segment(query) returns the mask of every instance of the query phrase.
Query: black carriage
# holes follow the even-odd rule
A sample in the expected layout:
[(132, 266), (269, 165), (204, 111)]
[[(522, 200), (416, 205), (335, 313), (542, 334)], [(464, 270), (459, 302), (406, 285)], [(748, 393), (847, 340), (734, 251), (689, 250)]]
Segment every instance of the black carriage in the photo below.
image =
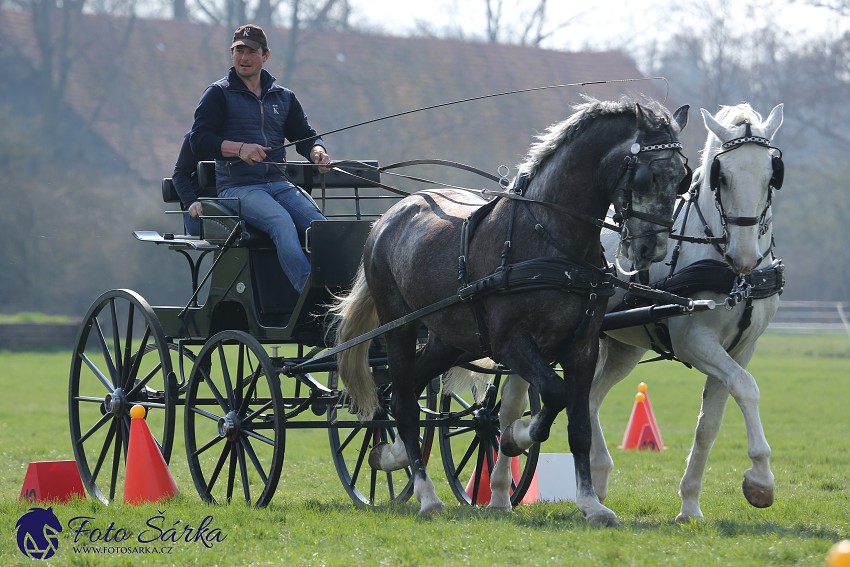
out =
[[(82, 480), (91, 495), (107, 504), (121, 495), (130, 430), (130, 408), (138, 404), (147, 408), (147, 422), (167, 462), (171, 457), (182, 406), (183, 438), (190, 472), (202, 500), (219, 503), (242, 497), (249, 505), (266, 506), (274, 495), (282, 470), (287, 432), (299, 429), (327, 429), (331, 455), (344, 489), (356, 504), (379, 505), (409, 499), (413, 486), (409, 467), (392, 473), (373, 470), (367, 461), (371, 447), (396, 440), (385, 351), (379, 338), (373, 339), (369, 359), (383, 409), (373, 419), (360, 422), (351, 410), (333, 358), (325, 356), (332, 347), (328, 309), (335, 295), (345, 291), (354, 278), (371, 224), (397, 195), (379, 191), (382, 170), (375, 161), (340, 162), (334, 170), (321, 177), (309, 163), (286, 164), (287, 175), (299, 187), (313, 187), (328, 220), (313, 222), (301, 241), (312, 263), (310, 280), (301, 294), (296, 294), (280, 269), (271, 240), (239, 218), (237, 200), (204, 199), (200, 237), (145, 231), (133, 232), (136, 239), (172, 250), (187, 260), (192, 288), (184, 305), (152, 306), (134, 290), (114, 289), (100, 295), (85, 315), (74, 350), (70, 374), (69, 409), (72, 445)], [(498, 452), (501, 373), (495, 373), (483, 392), (443, 393), (438, 375), (420, 397), (422, 453), (427, 462), (436, 436), (447, 479), (456, 498), (464, 504), (486, 501), (488, 478)], [(671, 303), (606, 315), (604, 328), (623, 327), (692, 311)], [(514, 458), (511, 503), (520, 502), (530, 486), (538, 460), (538, 444)], [(201, 162), (198, 173), (201, 186), (214, 185), (213, 162)], [(534, 415), (540, 408), (539, 396), (530, 388), (525, 416)], [(169, 178), (161, 186), (165, 203), (178, 202)]]
[[(296, 185), (312, 188), (329, 221), (314, 221), (302, 239), (311, 264), (311, 277), (302, 294), (296, 294), (281, 270), (270, 238), (240, 220), (237, 201), (204, 199), (200, 237), (148, 231), (133, 232), (136, 239), (170, 249), (187, 259), (192, 291), (184, 305), (152, 306), (134, 290), (114, 289), (101, 294), (85, 315), (74, 350), (70, 374), (69, 407), (72, 444), (82, 479), (89, 493), (107, 504), (121, 495), (129, 437), (130, 408), (138, 403), (147, 409), (147, 422), (167, 462), (172, 457), (178, 420), (182, 415), (188, 465), (198, 492), (204, 501), (219, 502), (240, 498), (258, 507), (271, 501), (282, 471), (287, 431), (309, 428), (327, 428), (332, 458), (344, 488), (356, 504), (376, 505), (408, 499), (413, 494), (409, 468), (389, 474), (369, 468), (368, 451), (377, 443), (395, 441), (385, 354), (379, 340), (373, 341), (369, 359), (384, 408), (374, 419), (362, 423), (351, 413), (332, 358), (311, 361), (331, 346), (327, 305), (352, 282), (371, 223), (398, 196), (368, 188), (380, 180), (380, 170), (375, 160), (344, 163), (322, 177), (307, 163), (288, 163), (287, 174)], [(482, 501), (487, 475), (498, 449), (499, 374), (495, 376), (481, 402), (456, 394), (441, 396), (438, 376), (420, 399), (422, 415), (421, 441), (426, 460), (437, 435), (445, 470), (454, 494), (462, 502)], [(520, 456), (522, 472), (515, 481), (513, 503), (522, 499), (535, 472), (537, 447)], [(201, 162), (198, 174), (202, 186), (214, 185), (213, 162)], [(169, 179), (164, 179), (162, 192), (165, 203), (179, 202)], [(527, 414), (537, 411), (540, 402), (532, 392)]]

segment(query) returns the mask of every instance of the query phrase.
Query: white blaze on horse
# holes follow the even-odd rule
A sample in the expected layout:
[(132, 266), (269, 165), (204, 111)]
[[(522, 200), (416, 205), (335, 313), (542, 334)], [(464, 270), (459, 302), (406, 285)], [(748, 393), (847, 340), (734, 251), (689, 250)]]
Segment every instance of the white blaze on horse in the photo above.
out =
[[(607, 497), (609, 475), (614, 466), (599, 423), (599, 407), (610, 389), (630, 373), (650, 348), (660, 352), (663, 358), (674, 358), (701, 370), (707, 377), (694, 441), (680, 486), (682, 506), (676, 520), (703, 519), (699, 498), (708, 455), (718, 433), (728, 396), (732, 395), (744, 415), (752, 468), (744, 473), (743, 492), (752, 506), (765, 507), (772, 505), (774, 480), (769, 464), (770, 450), (758, 415), (759, 391), (754, 377), (746, 370), (759, 338), (775, 314), (784, 281), (782, 263), (774, 257), (771, 203), (775, 193), (782, 185), (784, 170), (780, 152), (771, 142), (783, 120), (783, 105), (777, 105), (765, 120), (747, 104), (722, 107), (715, 117), (705, 109), (701, 111), (708, 133), (696, 182), (688, 196), (677, 204), (674, 230), (664, 262), (652, 265), (645, 280), (657, 288), (697, 299), (712, 300), (727, 307), (645, 325), (608, 331), (600, 343), (600, 357), (590, 396), (593, 437), (590, 461), (594, 488), (601, 501)], [(504, 385), (502, 411), (499, 423), (509, 423), (523, 412), (527, 389), (524, 382), (512, 375)], [(510, 484), (510, 470), (500, 457), (490, 478), (494, 501), (505, 502)], [(609, 304), (609, 309), (640, 307), (646, 303), (618, 292)], [(483, 379), (454, 368), (449, 379), (459, 383)], [(601, 236), (606, 250), (616, 249), (616, 234), (606, 232)], [(508, 403), (508, 390), (516, 403)]]
[[(525, 376), (541, 392), (542, 409), (511, 441), (503, 431), (502, 444), (516, 447), (546, 440), (556, 415), (567, 409), (571, 447), (576, 465), (578, 506), (590, 523), (617, 524), (616, 514), (601, 504), (593, 491), (590, 466), (591, 428), (588, 400), (599, 346), (598, 336), (609, 296), (614, 292), (610, 271), (606, 271), (600, 241), (602, 222), (611, 203), (619, 214), (623, 256), (643, 270), (666, 253), (675, 194), (691, 180), (677, 135), (688, 119), (686, 106), (672, 115), (657, 103), (592, 101), (578, 106), (570, 118), (549, 128), (531, 148), (512, 188), (488, 203), (471, 193), (455, 189), (422, 191), (397, 203), (375, 224), (365, 245), (361, 269), (351, 292), (335, 309), (341, 318), (336, 336), (339, 345), (384, 325), (394, 324), (385, 334), (393, 393), (392, 410), (399, 433), (395, 444), (373, 447), (369, 465), (387, 471), (410, 464), (422, 515), (438, 513), (444, 508), (425, 469), (419, 442), (419, 406), (416, 399), (430, 381), (467, 356), (489, 356)], [(338, 368), (352, 405), (362, 418), (371, 417), (379, 408), (365, 341), (338, 354)], [(572, 378), (563, 381), (549, 364), (556, 360)], [(427, 343), (417, 350), (420, 325), (428, 327)]]

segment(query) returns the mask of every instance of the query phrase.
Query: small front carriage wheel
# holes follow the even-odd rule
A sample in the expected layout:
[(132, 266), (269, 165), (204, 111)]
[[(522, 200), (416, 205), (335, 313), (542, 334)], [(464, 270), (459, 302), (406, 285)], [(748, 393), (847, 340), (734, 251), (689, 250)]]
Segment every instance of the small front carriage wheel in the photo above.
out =
[[(439, 428), (439, 444), (446, 476), (454, 494), (460, 503), (481, 505), (489, 503), (490, 497), (489, 479), (497, 456), (501, 431), (499, 417), (502, 404), (501, 386), (507, 378), (497, 373), (486, 387), (486, 392), (481, 402), (477, 402), (475, 393), (442, 393), (440, 403), (440, 412), (447, 416)], [(538, 460), (540, 445), (536, 443), (517, 457), (513, 457), (511, 465), (512, 478), (510, 492), (511, 505), (515, 506), (521, 502), (532, 483)], [(540, 411), (540, 399), (535, 387), (528, 387), (527, 403), (519, 418), (527, 419)], [(510, 376), (510, 380), (522, 380), (517, 376)]]
[[(407, 466), (392, 472), (385, 472), (372, 469), (368, 463), (370, 450), (380, 443), (394, 444), (397, 433), (396, 426), (390, 405), (392, 392), (390, 384), (377, 386), (383, 409), (371, 420), (362, 423), (349, 411), (350, 406), (344, 395), (339, 404), (328, 408), (329, 438), (332, 456), (339, 477), (345, 490), (356, 505), (379, 506), (406, 501), (413, 495), (413, 481), (411, 469)], [(439, 383), (436, 379), (430, 383), (419, 399), (421, 419), (432, 419), (436, 408)], [(423, 423), (420, 427), (420, 440), (424, 463), (428, 463), (434, 435), (434, 426)], [(338, 373), (334, 371), (328, 374), (328, 387), (333, 390), (340, 388)]]
[(278, 374), (260, 342), (243, 331), (223, 331), (209, 339), (198, 354), (187, 385), (185, 403), (185, 441), (189, 468), (200, 497), (207, 502), (230, 502), (235, 497), (244, 499), (247, 504), (260, 507), (268, 504), (273, 496), (280, 478), (284, 458), (285, 436), (284, 410)]
[(176, 400), (178, 387), (173, 371), (171, 354), (156, 314), (145, 300), (133, 291), (116, 289), (104, 293), (93, 304), (84, 318), (74, 349), (70, 372), (69, 395), (69, 412), (72, 446), (82, 481), (90, 495), (108, 504), (122, 495), (130, 426), (129, 410), (136, 404), (144, 406), (147, 412), (146, 421), (166, 461), (170, 458), (173, 438)]

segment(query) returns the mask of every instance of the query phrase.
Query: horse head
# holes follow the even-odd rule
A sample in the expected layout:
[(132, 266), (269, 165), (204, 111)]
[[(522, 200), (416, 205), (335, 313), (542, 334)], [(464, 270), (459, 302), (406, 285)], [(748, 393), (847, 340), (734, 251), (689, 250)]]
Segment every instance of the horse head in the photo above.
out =
[[(692, 175), (686, 159), (682, 154), (678, 135), (687, 123), (689, 106), (683, 106), (676, 110), (671, 118), (662, 110), (651, 111), (635, 103), (636, 130), (634, 136), (628, 146), (628, 154), (622, 162), (619, 182), (611, 199), (616, 212), (613, 219), (621, 225), (620, 243), (616, 255), (618, 266), (626, 274), (648, 269), (652, 263), (662, 260), (666, 254), (668, 236), (673, 225), (672, 213), (676, 195), (681, 195), (689, 188)], [(633, 265), (632, 271), (623, 270), (618, 263), (621, 257), (627, 258)]]
[(725, 240), (721, 252), (726, 262), (739, 274), (749, 274), (768, 254), (771, 243), (771, 204), (773, 192), (782, 186), (784, 171), (780, 150), (772, 145), (772, 139), (783, 122), (783, 104), (776, 105), (765, 120), (746, 103), (735, 106), (725, 106), (714, 116), (704, 108), (700, 110), (709, 135), (703, 155), (703, 178), (699, 198), (702, 209), (707, 212), (716, 209), (717, 214), (708, 216), (705, 221), (714, 234), (722, 234)]

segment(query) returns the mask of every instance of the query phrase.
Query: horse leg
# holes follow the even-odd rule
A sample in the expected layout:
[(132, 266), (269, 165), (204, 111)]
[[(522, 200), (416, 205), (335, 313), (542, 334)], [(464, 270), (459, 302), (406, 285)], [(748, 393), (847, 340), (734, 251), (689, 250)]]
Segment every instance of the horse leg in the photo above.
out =
[[(501, 357), (506, 362), (513, 372), (535, 385), (540, 393), (542, 405), (541, 411), (529, 420), (517, 419), (501, 431), (500, 452), (509, 457), (518, 456), (535, 443), (543, 442), (549, 437), (551, 426), (558, 413), (566, 407), (567, 393), (564, 381), (553, 371), (532, 341), (528, 340), (524, 348), (518, 348), (508, 356)], [(522, 350), (520, 356), (515, 355)]]
[[(441, 374), (446, 363), (445, 361), (454, 356), (456, 351), (446, 346), (434, 337), (429, 343), (417, 351), (415, 360), (416, 374), (414, 378), (414, 387), (417, 399), (435, 376)], [(369, 459), (369, 464), (371, 468), (388, 472), (399, 470), (410, 465), (405, 442), (399, 434), (392, 444), (383, 442), (374, 446), (370, 452)]]
[(414, 495), (420, 503), (419, 515), (426, 516), (441, 513), (446, 507), (436, 493), (435, 487), (426, 470), (419, 437), (420, 421), (418, 397), (433, 377), (447, 370), (457, 355), (457, 350), (444, 345), (431, 334), (427, 345), (416, 353), (415, 348), (418, 326), (413, 325), (387, 334), (388, 364), (391, 373), (393, 390), (392, 407), (398, 432), (396, 441), (391, 448), (384, 444), (375, 447), (370, 455), (370, 465), (378, 464), (378, 468), (391, 465), (383, 458), (396, 459), (394, 466), (398, 464), (398, 449), (404, 447), (414, 480)]
[(569, 446), (574, 458), (577, 492), (576, 504), (589, 523), (610, 526), (619, 525), (616, 514), (600, 502), (593, 488), (590, 460), (592, 437), (589, 401), (599, 347), (599, 341), (594, 338), (582, 353), (577, 353), (568, 364), (562, 359), (561, 364), (564, 369), (565, 380), (569, 390), (569, 401), (567, 406)]
[[(744, 367), (749, 362), (755, 349), (755, 343), (748, 344), (739, 351), (734, 360), (717, 341), (705, 341), (705, 335), (700, 335), (681, 342), (688, 344), (687, 350), (674, 343), (677, 352), (688, 350), (684, 359), (692, 362), (700, 371), (720, 381), (741, 409), (747, 431), (748, 445), (748, 453), (753, 467), (745, 471), (742, 489), (745, 497), (751, 505), (761, 508), (772, 506), (774, 491), (774, 478), (769, 462), (771, 450), (764, 434), (758, 407), (760, 395), (755, 379)], [(711, 438), (712, 445), (717, 433), (716, 429)], [(699, 450), (699, 445), (695, 440), (694, 449)], [(710, 436), (711, 428), (707, 428)]]
[[(501, 402), (499, 413), (500, 430), (504, 431), (508, 425), (521, 417), (526, 407), (529, 384), (518, 375), (507, 375), (503, 384), (501, 395)], [(490, 475), (491, 498), (488, 508), (492, 510), (511, 512), (512, 508), (510, 500), (510, 490), (512, 479), (511, 461), (512, 457), (507, 456), (500, 447), (498, 458)]]
[(502, 432), (501, 446), (505, 455), (515, 456), (535, 442), (542, 442), (548, 438), (555, 416), (563, 409), (567, 409), (569, 446), (574, 458), (577, 490), (576, 504), (590, 524), (614, 525), (618, 523), (616, 514), (599, 502), (592, 485), (589, 456), (591, 444), (591, 431), (589, 411), (589, 396), (600, 343), (594, 336), (583, 347), (568, 354), (561, 362), (565, 379), (561, 379), (540, 355), (535, 345), (529, 341), (527, 348), (516, 351), (522, 354), (514, 359), (504, 358), (512, 370), (518, 371), (519, 375), (529, 378), (541, 394), (542, 410), (530, 420), (517, 420)]
[(592, 439), (590, 454), (590, 464), (592, 483), (597, 496), (602, 503), (607, 496), (609, 475), (615, 466), (607, 446), (604, 436), (599, 415), (601, 405), (611, 388), (622, 380), (632, 371), (643, 355), (645, 349), (622, 343), (612, 338), (607, 337), (600, 340), (600, 352), (593, 382), (590, 390), (589, 407)]
[(676, 522), (687, 522), (693, 519), (704, 520), (700, 506), (700, 497), (702, 486), (702, 480), (710, 451), (718, 435), (729, 394), (725, 386), (718, 379), (708, 375), (704, 388), (702, 404), (692, 447), (686, 462), (686, 469), (680, 483), (681, 510), (676, 518)]

